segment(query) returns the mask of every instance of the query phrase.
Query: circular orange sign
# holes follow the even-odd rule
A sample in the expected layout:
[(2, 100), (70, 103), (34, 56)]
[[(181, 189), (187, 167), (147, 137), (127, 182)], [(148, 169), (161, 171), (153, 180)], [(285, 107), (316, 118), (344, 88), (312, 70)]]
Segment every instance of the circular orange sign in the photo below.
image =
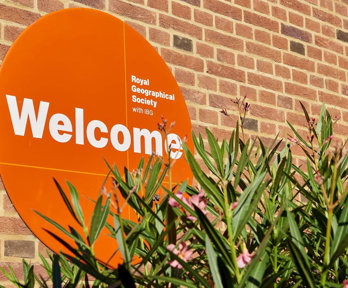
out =
[[(65, 251), (61, 245), (47, 233), (45, 228), (67, 239), (33, 211), (37, 211), (66, 227), (77, 225), (69, 213), (53, 181), (54, 176), (67, 193), (66, 179), (73, 183), (80, 195), (81, 204), (87, 217), (92, 214), (94, 204), (90, 199), (96, 200), (108, 170), (104, 159), (122, 169), (125, 165), (131, 170), (137, 167), (141, 157), (148, 157), (152, 153), (166, 157), (165, 142), (157, 127), (162, 115), (170, 122), (175, 121), (175, 125), (168, 136), (168, 141), (172, 146), (171, 155), (176, 160), (173, 179), (184, 180), (191, 176), (181, 148), (181, 139), (191, 134), (191, 125), (186, 105), (176, 82), (167, 66), (151, 45), (139, 34), (129, 26), (111, 15), (91, 9), (74, 8), (59, 11), (43, 17), (24, 31), (11, 47), (1, 67), (0, 78), (0, 173), (9, 196), (20, 216), (35, 235), (47, 246), (56, 252)], [(116, 249), (115, 242), (105, 229), (95, 247), (96, 255), (102, 261), (107, 261)], [(111, 264), (116, 265), (120, 259), (116, 257)], [(187, 144), (192, 147), (190, 139)]]

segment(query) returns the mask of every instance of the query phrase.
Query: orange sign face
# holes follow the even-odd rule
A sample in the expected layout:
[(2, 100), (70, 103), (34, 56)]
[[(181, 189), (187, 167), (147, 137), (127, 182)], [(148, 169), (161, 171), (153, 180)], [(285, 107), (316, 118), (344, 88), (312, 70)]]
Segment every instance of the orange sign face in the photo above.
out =
[[(164, 62), (154, 49), (145, 39), (129, 26), (111, 15), (91, 9), (74, 9), (64, 10), (47, 15), (26, 29), (11, 47), (1, 67), (0, 74), (0, 174), (11, 200), (21, 217), (34, 234), (51, 249), (57, 252), (65, 249), (43, 229), (60, 234), (49, 224), (33, 211), (38, 211), (66, 227), (75, 225), (53, 181), (54, 176), (67, 192), (65, 181), (69, 180), (77, 189), (83, 209), (87, 217), (91, 215), (94, 205), (89, 199), (96, 200), (108, 170), (104, 159), (122, 169), (125, 165), (131, 170), (136, 167), (142, 157), (147, 157), (153, 152), (163, 157), (166, 153), (164, 140), (157, 127), (162, 115), (170, 122), (175, 121), (175, 125), (168, 136), (168, 141), (172, 146), (171, 156), (176, 159), (173, 179), (184, 180), (190, 176), (180, 143), (182, 138), (191, 133), (191, 124), (184, 100), (174, 78)], [(95, 246), (96, 256), (103, 261), (107, 261), (117, 248), (106, 230)], [(117, 258), (110, 264), (118, 264)], [(190, 140), (187, 145), (193, 147)]]

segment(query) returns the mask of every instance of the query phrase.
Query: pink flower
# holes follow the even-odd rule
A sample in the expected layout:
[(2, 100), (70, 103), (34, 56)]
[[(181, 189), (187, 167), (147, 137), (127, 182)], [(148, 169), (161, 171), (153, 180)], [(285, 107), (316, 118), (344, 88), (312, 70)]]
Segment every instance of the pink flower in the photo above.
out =
[[(172, 252), (185, 262), (187, 263), (193, 253), (193, 250), (189, 250), (188, 247), (185, 242), (181, 242), (179, 245), (179, 250), (176, 248), (174, 244), (171, 244), (167, 246), (167, 249)], [(182, 269), (182, 265), (176, 260), (173, 260), (167, 263), (174, 268)]]
[[(194, 195), (187, 199), (184, 196), (183, 192), (179, 191), (175, 195), (184, 203), (193, 210), (194, 210), (194, 205), (202, 211), (205, 215), (208, 214), (207, 209), (206, 211), (207, 204), (207, 199), (202, 199), (205, 195), (203, 191), (204, 190), (200, 190), (199, 194)], [(180, 204), (172, 197), (170, 197), (168, 201), (168, 204), (173, 207), (177, 207), (182, 208)], [(187, 217), (187, 218), (192, 221), (196, 221), (198, 219), (197, 218), (191, 215)]]
[(298, 142), (297, 139), (293, 138), (289, 136), (288, 139), (289, 141), (293, 143), (297, 143)]
[(345, 279), (343, 282), (343, 288), (348, 288), (348, 279)]
[(237, 200), (236, 202), (232, 203), (231, 208), (232, 210), (236, 208), (238, 204)]
[(252, 252), (251, 255), (245, 247), (244, 250), (237, 258), (237, 264), (239, 268), (244, 268), (252, 259), (252, 258), (255, 254), (255, 252)]

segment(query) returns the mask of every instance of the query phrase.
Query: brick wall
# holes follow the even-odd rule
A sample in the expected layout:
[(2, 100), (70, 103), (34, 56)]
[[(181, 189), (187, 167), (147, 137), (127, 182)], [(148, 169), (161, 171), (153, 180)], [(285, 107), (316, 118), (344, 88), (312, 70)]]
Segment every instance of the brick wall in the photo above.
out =
[[(348, 135), (348, 57), (348, 1), (322, 0), (122, 0), (0, 0), (0, 61), (4, 57), (11, 44), (23, 29), (48, 12), (71, 7), (90, 7), (102, 10), (119, 17), (137, 30), (156, 48), (171, 69), (180, 86), (188, 107), (195, 131), (203, 131), (207, 126), (220, 138), (227, 137), (237, 118), (236, 108), (231, 99), (246, 95), (252, 106), (246, 122), (247, 134), (258, 135), (267, 141), (279, 132), (281, 137), (286, 137), (287, 129), (287, 120), (293, 123), (297, 128), (301, 128), (304, 122), (299, 103), (301, 100), (313, 116), (319, 113), (322, 101), (325, 101), (330, 111), (341, 119), (336, 126), (336, 136), (343, 138)], [(19, 262), (23, 256), (37, 262), (38, 252), (44, 248), (30, 233), (21, 222), (2, 188), (0, 199), (0, 265), (6, 262)], [(232, 117), (228, 118), (218, 111), (225, 107)]]

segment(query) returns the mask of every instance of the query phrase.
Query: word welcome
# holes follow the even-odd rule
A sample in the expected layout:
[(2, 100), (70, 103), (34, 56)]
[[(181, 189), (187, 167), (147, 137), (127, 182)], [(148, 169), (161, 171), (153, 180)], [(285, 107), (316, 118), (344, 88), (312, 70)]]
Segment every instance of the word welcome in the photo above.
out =
[[(72, 122), (67, 115), (60, 113), (53, 114), (48, 121), (48, 127), (51, 137), (56, 141), (62, 143), (67, 143), (75, 136), (75, 143), (81, 145), (85, 145), (85, 134), (90, 145), (96, 148), (103, 148), (110, 142), (114, 149), (123, 152), (129, 150), (133, 139), (133, 153), (142, 153), (142, 146), (144, 146), (144, 153), (149, 155), (155, 152), (158, 156), (163, 156), (163, 145), (166, 149), (165, 141), (163, 144), (162, 134), (156, 130), (151, 132), (145, 128), (141, 129), (136, 127), (132, 128), (132, 135), (128, 128), (121, 124), (114, 124), (110, 130), (105, 123), (99, 120), (93, 120), (88, 123), (85, 132), (84, 111), (82, 108), (75, 108), (75, 123), (74, 130)], [(35, 112), (33, 100), (28, 98), (24, 98), (20, 114), (16, 96), (6, 95), (10, 115), (15, 136), (25, 136), (28, 120), (29, 119), (31, 131), (34, 138), (42, 139), (44, 130), (45, 130), (50, 102), (40, 101), (38, 113)], [(179, 136), (173, 133), (167, 135), (167, 139), (170, 149), (170, 157), (173, 159), (179, 159), (182, 155), (182, 142)], [(99, 130), (100, 137), (96, 138), (96, 130)], [(153, 143), (155, 147), (155, 151), (152, 150)]]

